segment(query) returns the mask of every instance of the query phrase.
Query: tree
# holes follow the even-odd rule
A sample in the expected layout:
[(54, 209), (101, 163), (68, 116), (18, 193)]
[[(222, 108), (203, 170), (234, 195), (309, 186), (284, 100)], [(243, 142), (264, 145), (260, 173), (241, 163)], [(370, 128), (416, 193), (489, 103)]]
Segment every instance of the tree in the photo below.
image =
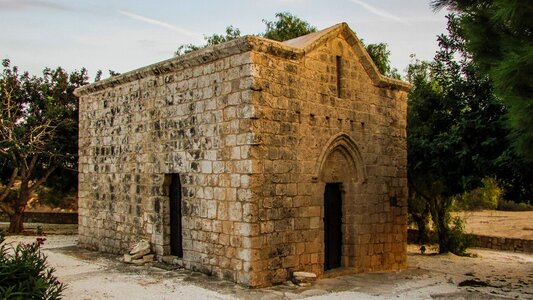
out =
[(393, 78), (400, 79), (401, 77), (396, 68), (392, 68), (390, 62), (390, 51), (386, 48), (389, 46), (385, 43), (380, 43), (376, 44), (369, 44), (365, 46), (366, 49), (379, 71), (384, 75)]
[(27, 73), (20, 74), (16, 66), (11, 67), (10, 60), (4, 60), (2, 64), (2, 71), (0, 75), (0, 160), (0, 209), (9, 215), (10, 220), (9, 233), (20, 233), (23, 229), (23, 213), (33, 192), (55, 176), (65, 176), (59, 169), (71, 170), (70, 177), (75, 176), (77, 167), (77, 144), (78, 104), (77, 99), (73, 94), (74, 89), (86, 83), (88, 79), (86, 69), (68, 74), (61, 67), (54, 70), (44, 69), (42, 77), (32, 77)]
[(480, 73), (464, 46), (464, 41), (459, 33), (461, 28), (457, 19), (453, 15), (448, 17), (448, 35), (442, 35), (438, 37), (440, 48), (432, 62), (416, 62), (408, 68), (408, 77), (413, 86), (408, 99), (408, 175), (412, 194), (426, 202), (438, 235), (440, 252), (453, 252), (459, 254), (464, 251), (464, 246), (453, 227), (450, 227), (451, 219), (449, 214), (453, 201), (452, 196), (474, 189), (481, 184), (482, 179), (491, 175), (498, 174), (499, 170), (497, 162), (509, 147), (506, 137), (508, 131), (501, 125), (505, 119), (505, 108), (498, 97), (494, 95), (491, 81), (488, 77)]
[[(266, 26), (266, 32), (258, 35), (279, 41), (283, 41), (301, 36), (316, 31), (316, 28), (312, 26), (307, 22), (287, 12), (276, 13), (276, 21), (263, 20)], [(177, 56), (218, 44), (232, 40), (241, 37), (241, 29), (231, 26), (226, 27), (225, 34), (214, 34), (210, 36), (203, 36), (207, 44), (201, 45), (187, 44), (179, 46), (177, 50), (174, 54)]]
[(517, 152), (530, 160), (533, 160), (533, 104), (532, 96), (533, 88), (533, 6), (530, 1), (473, 0), (435, 0), (431, 2), (435, 9), (447, 7), (459, 14), (459, 19), (462, 30), (461, 34), (465, 41), (465, 46), (472, 55), (473, 59), (483, 73), (489, 75), (494, 82), (495, 92), (504, 102), (508, 110), (507, 123), (511, 129), (511, 138)]
[(275, 14), (277, 21), (270, 21), (263, 19), (263, 23), (265, 23), (266, 27), (266, 31), (262, 36), (266, 38), (271, 39), (278, 41), (284, 41), (288, 40), (317, 31), (316, 27), (312, 26), (306, 21), (302, 20), (296, 16), (288, 12), (280, 12)]
[(192, 44), (180, 45), (175, 53), (176, 57), (177, 56), (208, 47), (214, 45), (229, 41), (237, 38), (241, 37), (240, 29), (234, 27), (230, 25), (230, 26), (226, 27), (225, 35), (216, 34), (216, 33), (210, 36), (204, 36), (204, 40), (206, 41), (206, 44), (200, 46)]

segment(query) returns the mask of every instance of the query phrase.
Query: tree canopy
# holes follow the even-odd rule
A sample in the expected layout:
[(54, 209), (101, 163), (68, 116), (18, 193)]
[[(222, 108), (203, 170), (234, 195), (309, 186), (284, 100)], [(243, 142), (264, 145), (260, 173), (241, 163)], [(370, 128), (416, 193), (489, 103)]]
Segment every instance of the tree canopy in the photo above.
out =
[[(86, 83), (88, 78), (85, 69), (69, 74), (60, 68), (54, 69), (45, 69), (41, 77), (31, 76), (27, 73), (20, 74), (17, 66), (11, 66), (10, 60), (3, 60), (0, 77), (0, 209), (11, 217), (10, 232), (18, 232), (22, 231), (22, 214), (32, 192), (55, 176), (74, 179), (77, 172), (78, 100), (73, 94), (74, 89)], [(59, 184), (56, 188), (66, 188)]]
[[(440, 252), (461, 251), (461, 246), (452, 244), (458, 240), (451, 238), (452, 230), (449, 226), (450, 220), (449, 212), (453, 201), (452, 196), (471, 190), (481, 185), (483, 179), (487, 177), (495, 177), (509, 189), (523, 192), (520, 197), (530, 197), (532, 185), (526, 182), (532, 166), (511, 151), (511, 145), (507, 138), (509, 131), (503, 124), (505, 123), (506, 106), (494, 92), (491, 78), (482, 72), (465, 46), (465, 41), (461, 34), (461, 24), (459, 19), (452, 15), (448, 17), (448, 33), (438, 36), (440, 48), (432, 62), (417, 61), (409, 67), (407, 77), (413, 85), (408, 101), (408, 172), (411, 195), (425, 199), (439, 235)], [(522, 167), (510, 162), (517, 161)]]
[(431, 3), (435, 9), (447, 7), (459, 14), (459, 20), (462, 30), (460, 34), (465, 40), (465, 46), (472, 55), (473, 59), (482, 73), (488, 74), (493, 81), (496, 94), (503, 100), (508, 110), (507, 123), (511, 129), (511, 138), (517, 151), (528, 159), (533, 160), (533, 102), (533, 6), (531, 1), (472, 0), (435, 0)]
[(379, 71), (384, 75), (393, 78), (400, 79), (401, 77), (397, 69), (392, 67), (390, 63), (390, 52), (386, 43), (380, 43), (376, 44), (369, 44), (365, 46), (366, 49)]
[(317, 31), (316, 27), (312, 26), (306, 21), (302, 20), (296, 16), (288, 12), (280, 12), (275, 14), (275, 16), (278, 19), (274, 21), (270, 21), (263, 19), (263, 23), (266, 25), (266, 30), (264, 34), (262, 34), (263, 37), (271, 39), (278, 41), (284, 41), (299, 37)]
[[(275, 15), (278, 20), (272, 21), (263, 19), (263, 22), (266, 26), (266, 32), (258, 35), (267, 38), (279, 41), (283, 41), (298, 37), (312, 32), (316, 32), (316, 28), (307, 22), (288, 12), (280, 12)], [(226, 27), (225, 34), (213, 34), (213, 35), (203, 37), (207, 44), (201, 45), (187, 44), (179, 46), (175, 54), (179, 56), (193, 51), (232, 40), (241, 37), (241, 29), (231, 26)]]

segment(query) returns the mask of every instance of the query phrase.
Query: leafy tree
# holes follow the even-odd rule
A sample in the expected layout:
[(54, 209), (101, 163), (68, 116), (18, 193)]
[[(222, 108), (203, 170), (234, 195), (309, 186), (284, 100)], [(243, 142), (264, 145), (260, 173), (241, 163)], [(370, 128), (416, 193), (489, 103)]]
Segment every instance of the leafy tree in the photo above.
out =
[(431, 2), (435, 9), (447, 7), (459, 13), (459, 19), (462, 30), (461, 35), (465, 40), (465, 46), (472, 55), (475, 62), (483, 73), (489, 75), (493, 81), (496, 94), (502, 98), (508, 109), (508, 123), (512, 130), (511, 135), (516, 151), (533, 161), (533, 99), (533, 4), (529, 1), (475, 0), (435, 0)]
[(408, 78), (413, 84), (413, 88), (409, 95), (408, 118), (408, 144), (409, 180), (412, 191), (415, 195), (426, 202), (438, 235), (440, 252), (452, 252), (460, 254), (464, 249), (457, 232), (461, 225), (457, 222), (458, 228), (450, 227), (452, 220), (449, 213), (453, 203), (453, 196), (480, 186), (482, 179), (499, 171), (497, 162), (508, 147), (506, 139), (507, 130), (501, 125), (504, 121), (505, 108), (493, 92), (491, 81), (488, 77), (481, 74), (464, 47), (464, 41), (459, 33), (461, 29), (457, 19), (451, 15), (448, 24), (448, 34), (437, 37), (440, 47), (432, 63), (416, 61), (408, 70)]
[(203, 36), (207, 44), (199, 46), (192, 44), (188, 44), (179, 46), (177, 51), (175, 53), (176, 57), (196, 50), (202, 49), (207, 47), (225, 42), (241, 37), (240, 29), (234, 27), (230, 25), (230, 26), (226, 27), (225, 35), (218, 34), (214, 34), (210, 36)]
[(23, 229), (22, 215), (33, 192), (47, 182), (54, 182), (58, 176), (76, 178), (77, 162), (77, 144), (78, 104), (77, 99), (73, 94), (74, 89), (86, 83), (88, 79), (86, 69), (68, 74), (61, 67), (54, 70), (44, 69), (42, 77), (32, 77), (27, 73), (20, 74), (16, 66), (12, 67), (9, 60), (3, 60), (0, 76), (0, 207), (10, 218), (9, 233), (20, 233)]
[(393, 78), (400, 79), (401, 77), (397, 69), (392, 67), (391, 66), (389, 56), (390, 58), (390, 51), (386, 48), (389, 46), (385, 43), (379, 43), (377, 44), (369, 44), (365, 46), (368, 53), (374, 62), (379, 71), (384, 75)]
[(280, 12), (275, 14), (275, 16), (278, 19), (274, 21), (270, 21), (263, 19), (263, 22), (266, 26), (266, 30), (262, 37), (272, 39), (278, 41), (284, 41), (288, 40), (317, 31), (316, 27), (312, 26), (307, 22), (288, 12)]
[[(316, 31), (316, 28), (312, 26), (307, 22), (287, 12), (276, 13), (276, 21), (263, 20), (267, 28), (265, 33), (260, 35), (266, 38), (273, 39), (279, 41), (283, 41), (298, 37)], [(201, 45), (187, 44), (179, 46), (175, 54), (177, 56), (218, 44), (232, 40), (241, 37), (241, 29), (231, 26), (226, 27), (225, 34), (214, 34), (210, 36), (203, 36), (207, 44)]]

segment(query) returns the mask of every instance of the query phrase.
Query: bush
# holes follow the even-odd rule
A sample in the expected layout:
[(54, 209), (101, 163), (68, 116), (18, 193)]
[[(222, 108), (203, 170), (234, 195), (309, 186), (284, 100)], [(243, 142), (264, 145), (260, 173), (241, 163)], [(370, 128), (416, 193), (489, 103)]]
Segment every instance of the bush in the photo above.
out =
[(497, 209), (501, 211), (533, 211), (533, 205), (532, 205), (525, 203), (517, 203), (512, 201), (502, 200), (500, 201), (499, 201)]
[(40, 247), (44, 242), (45, 238), (37, 238), (35, 242), (28, 244), (20, 243), (14, 247), (10, 245), (6, 246), (4, 243), (4, 233), (0, 231), (0, 299), (45, 299), (49, 300), (56, 299), (60, 299), (62, 293), (65, 287), (53, 274), (55, 270), (47, 265), (45, 255), (41, 253)]
[(482, 180), (483, 186), (475, 189), (471, 191), (465, 193), (454, 197), (454, 210), (473, 210), (492, 209), (496, 209), (501, 198), (504, 192), (497, 182), (494, 178), (485, 178)]
[(452, 221), (452, 227), (450, 228), (449, 243), (449, 248), (451, 252), (457, 255), (467, 255), (466, 250), (471, 244), (471, 238), (465, 234), (464, 227), (464, 223), (462, 219), (458, 217), (454, 217)]

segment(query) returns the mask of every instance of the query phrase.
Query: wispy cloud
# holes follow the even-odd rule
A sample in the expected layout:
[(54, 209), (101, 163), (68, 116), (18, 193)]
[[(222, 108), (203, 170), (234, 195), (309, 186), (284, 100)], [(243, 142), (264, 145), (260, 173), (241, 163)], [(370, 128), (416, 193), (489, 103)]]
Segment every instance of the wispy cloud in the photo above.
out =
[(378, 16), (391, 20), (405, 24), (409, 24), (408, 21), (400, 17), (394, 15), (386, 11), (379, 8), (373, 6), (363, 1), (359, 0), (349, 0), (352, 2), (361, 6), (370, 12)]
[(202, 35), (197, 33), (177, 26), (161, 21), (150, 18), (122, 10), (117, 10), (117, 12), (123, 15), (132, 19), (140, 21), (146, 23), (162, 27), (168, 29), (172, 30), (181, 34), (187, 35), (198, 39), (203, 41), (203, 37)]
[(22, 11), (34, 9), (43, 9), (62, 10), (66, 11), (72, 9), (67, 6), (48, 1), (32, 0), (0, 0), (0, 11)]

